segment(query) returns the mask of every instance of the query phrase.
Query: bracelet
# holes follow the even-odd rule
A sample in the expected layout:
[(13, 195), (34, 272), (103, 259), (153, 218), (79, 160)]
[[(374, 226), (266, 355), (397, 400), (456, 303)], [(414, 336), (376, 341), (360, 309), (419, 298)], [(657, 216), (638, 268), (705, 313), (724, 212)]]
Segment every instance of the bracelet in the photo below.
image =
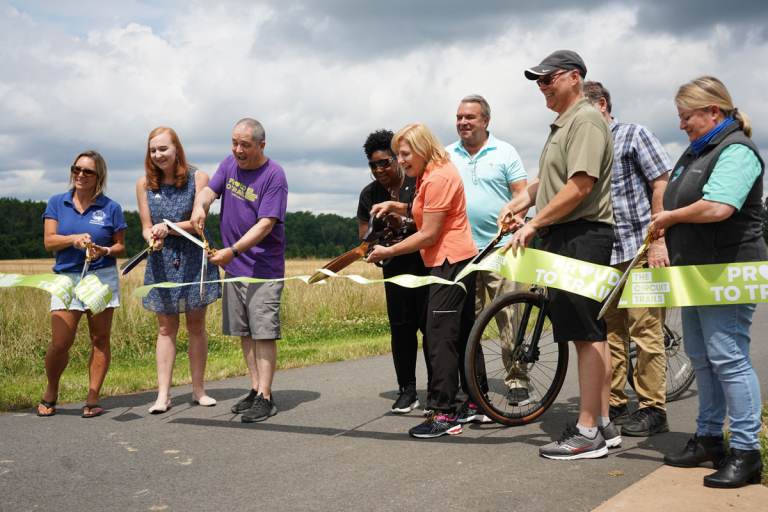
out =
[(233, 245), (229, 247), (232, 252), (234, 257), (238, 257), (240, 253), (234, 246), (235, 245)]
[(111, 247), (106, 247), (106, 256), (110, 256), (111, 254)]

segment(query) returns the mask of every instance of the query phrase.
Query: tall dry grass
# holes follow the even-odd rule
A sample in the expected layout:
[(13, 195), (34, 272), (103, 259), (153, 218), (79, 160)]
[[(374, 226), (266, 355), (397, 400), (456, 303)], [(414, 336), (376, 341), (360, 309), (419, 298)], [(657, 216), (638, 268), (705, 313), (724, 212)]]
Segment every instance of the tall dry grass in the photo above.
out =
[[(278, 367), (284, 368), (383, 353), (388, 350), (388, 328), (383, 288), (381, 284), (362, 286), (345, 279), (329, 279), (326, 284), (309, 286), (299, 281), (286, 281), (282, 302), (281, 317), (283, 338), (280, 342)], [(50, 338), (49, 295), (41, 290), (25, 288), (0, 289), (0, 409), (28, 406), (37, 400), (45, 382), (43, 360)], [(121, 306), (115, 313), (112, 332), (112, 366), (104, 387), (107, 393), (154, 388), (154, 354), (157, 329), (155, 315), (145, 310), (132, 292), (143, 283), (144, 268), (139, 266), (121, 281)], [(238, 340), (221, 335), (221, 301), (208, 307), (207, 330), (209, 334), (209, 361), (206, 379), (216, 379), (245, 373)], [(63, 394), (77, 400), (79, 392), (85, 393), (85, 382), (72, 382), (86, 374), (90, 350), (86, 321), (81, 321), (76, 341), (71, 351), (70, 366), (65, 374)], [(54, 260), (0, 260), (0, 273), (40, 274), (50, 272)], [(286, 263), (286, 276), (310, 274), (326, 262), (317, 260), (291, 260)], [(182, 323), (178, 344), (176, 383), (189, 381), (185, 357), (186, 333)], [(358, 261), (345, 271), (371, 278), (381, 277), (380, 269)]]

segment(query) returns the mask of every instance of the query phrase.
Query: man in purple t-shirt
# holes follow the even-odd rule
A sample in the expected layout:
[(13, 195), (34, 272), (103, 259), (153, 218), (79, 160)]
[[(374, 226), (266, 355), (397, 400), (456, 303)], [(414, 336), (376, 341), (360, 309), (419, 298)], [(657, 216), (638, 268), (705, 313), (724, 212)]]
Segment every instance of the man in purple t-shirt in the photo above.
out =
[[(197, 195), (191, 218), (192, 224), (201, 233), (210, 206), (216, 199), (221, 198), (221, 235), (225, 247), (209, 258), (210, 262), (225, 268), (225, 277), (282, 278), (284, 274), (284, 258), (285, 244), (284, 225), (288, 189), (285, 174), (281, 166), (265, 156), (265, 130), (259, 122), (249, 117), (236, 122), (232, 135), (232, 155), (223, 160), (207, 186)], [(233, 413), (242, 413), (242, 422), (264, 421), (278, 412), (270, 394), (277, 355), (276, 339), (280, 339), (279, 309), (283, 282), (266, 282), (253, 284), (239, 283), (225, 283), (223, 298), (223, 334), (240, 337), (244, 356), (249, 371), (252, 388), (248, 394), (231, 408)]]

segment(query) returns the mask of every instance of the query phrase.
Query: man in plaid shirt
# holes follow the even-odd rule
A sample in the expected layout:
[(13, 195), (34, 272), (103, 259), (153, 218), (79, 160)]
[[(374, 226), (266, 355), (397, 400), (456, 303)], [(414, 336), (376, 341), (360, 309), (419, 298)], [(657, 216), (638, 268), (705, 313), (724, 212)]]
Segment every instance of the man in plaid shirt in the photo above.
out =
[[(610, 418), (616, 425), (622, 425), (621, 434), (629, 436), (648, 436), (668, 431), (665, 407), (666, 385), (666, 361), (663, 332), (664, 309), (660, 308), (640, 308), (618, 309), (615, 305), (605, 315), (612, 362), (612, 377), (610, 403)], [(585, 96), (602, 114), (609, 125), (614, 139), (614, 156), (611, 185), (615, 238), (610, 263), (621, 272), (625, 270), (643, 242), (652, 213), (663, 210), (662, 199), (668, 180), (671, 166), (668, 156), (658, 139), (646, 128), (637, 124), (619, 123), (611, 115), (612, 105), (609, 91), (599, 82), (584, 82)], [(628, 342), (631, 337), (637, 347), (637, 367), (635, 371), (635, 386), (640, 406), (630, 416), (627, 396), (624, 390), (627, 378)], [(645, 258), (640, 263), (652, 267), (668, 266), (669, 262), (664, 238), (652, 242)]]

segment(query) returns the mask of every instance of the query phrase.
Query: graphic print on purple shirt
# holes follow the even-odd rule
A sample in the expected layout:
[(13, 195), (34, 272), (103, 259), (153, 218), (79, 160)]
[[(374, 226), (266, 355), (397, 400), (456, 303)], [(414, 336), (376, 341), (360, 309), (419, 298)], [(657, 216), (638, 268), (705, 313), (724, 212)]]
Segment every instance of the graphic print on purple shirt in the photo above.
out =
[(221, 199), (221, 217), (220, 226), (223, 244), (228, 247), (235, 243), (262, 218), (276, 218), (277, 222), (270, 233), (257, 245), (242, 253), (224, 268), (228, 273), (237, 277), (282, 278), (284, 274), (285, 233), (284, 228), (288, 189), (285, 173), (280, 165), (270, 159), (258, 169), (244, 170), (239, 168), (232, 155), (222, 161), (208, 185)]

